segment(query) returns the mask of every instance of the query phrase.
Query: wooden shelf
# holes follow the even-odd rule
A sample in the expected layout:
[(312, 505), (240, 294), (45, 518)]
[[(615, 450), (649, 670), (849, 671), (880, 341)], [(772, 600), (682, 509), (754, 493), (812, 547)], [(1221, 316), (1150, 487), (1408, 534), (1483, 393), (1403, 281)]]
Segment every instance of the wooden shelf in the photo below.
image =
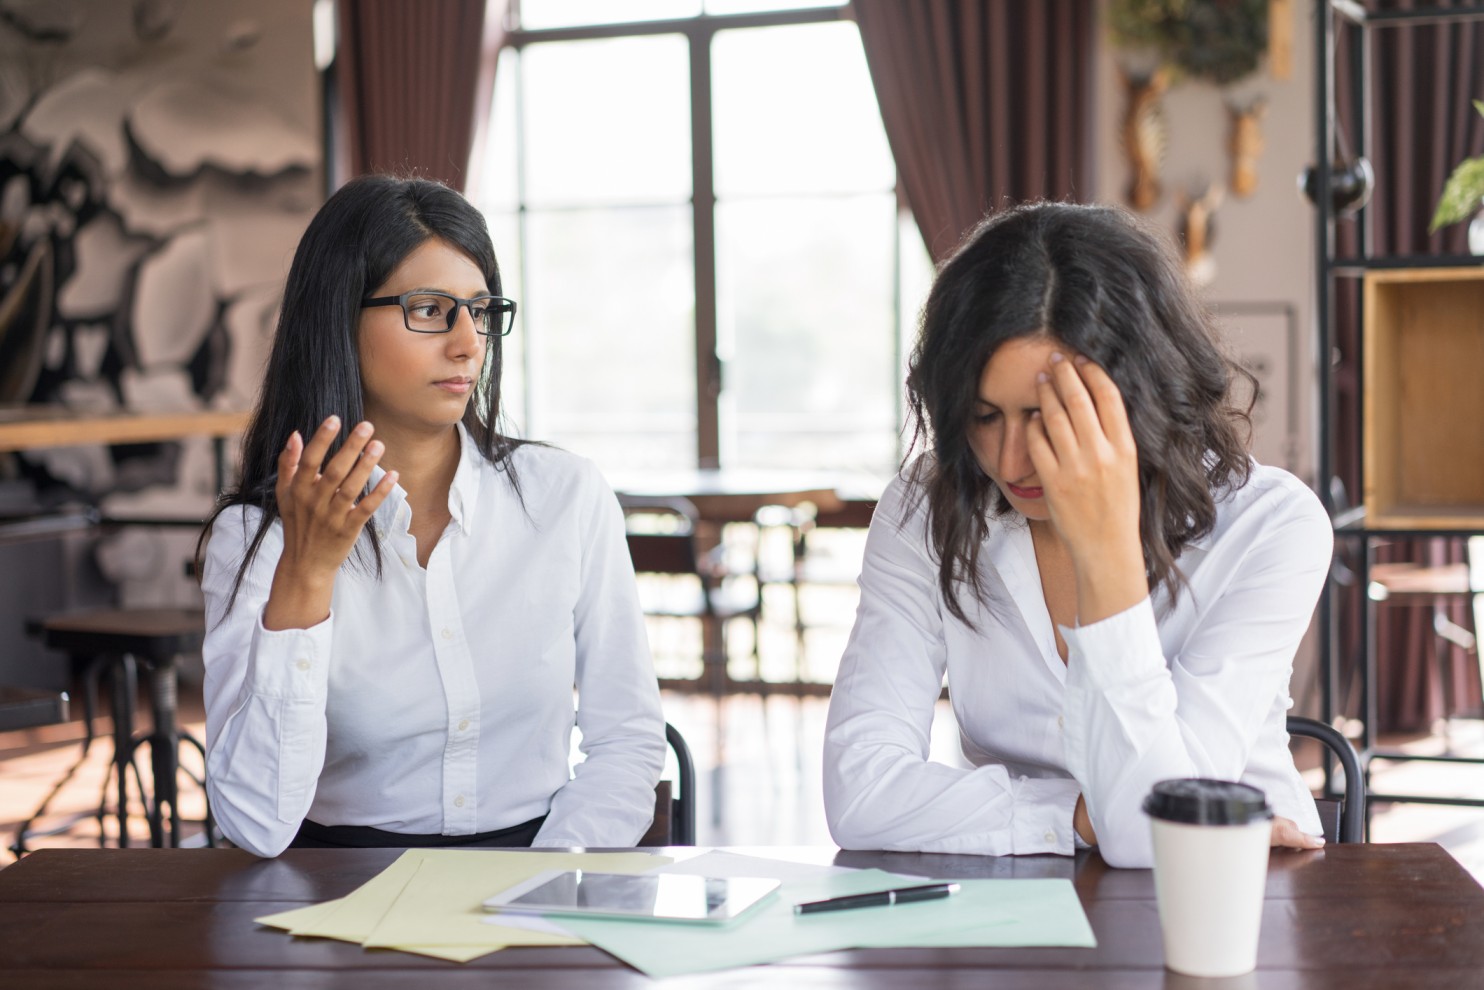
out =
[(1484, 405), (1484, 267), (1373, 269), (1365, 275), (1363, 341), (1364, 383), (1363, 427), (1364, 501), (1367, 526), (1427, 529), (1484, 529)]
[(202, 411), (179, 413), (139, 413), (85, 414), (50, 405), (0, 408), (0, 452), (91, 444), (145, 443), (175, 440), (191, 436), (233, 436), (245, 429), (251, 414), (244, 411)]

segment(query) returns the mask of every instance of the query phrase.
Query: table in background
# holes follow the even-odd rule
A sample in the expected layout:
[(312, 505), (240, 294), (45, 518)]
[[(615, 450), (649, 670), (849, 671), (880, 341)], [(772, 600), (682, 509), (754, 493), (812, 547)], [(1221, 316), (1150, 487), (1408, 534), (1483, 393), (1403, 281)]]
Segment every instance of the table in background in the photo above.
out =
[(687, 499), (695, 506), (704, 521), (717, 524), (752, 521), (758, 510), (766, 506), (794, 507), (809, 501), (821, 512), (838, 510), (847, 499), (858, 496), (877, 497), (885, 486), (885, 479), (848, 472), (722, 468), (718, 469), (671, 470), (613, 475), (608, 479), (619, 494), (643, 497), (675, 497)]
[[(654, 982), (592, 947), (506, 949), (463, 965), (329, 940), (297, 939), (253, 924), (253, 918), (345, 895), (392, 863), (402, 850), (290, 850), (276, 860), (259, 860), (240, 850), (54, 850), (39, 851), (0, 872), (0, 985), (12, 990), (80, 988), (262, 987), (291, 988), (516, 987), (598, 988), (654, 986)], [(1458, 988), (1477, 984), (1484, 969), (1484, 890), (1436, 844), (1334, 845), (1318, 853), (1274, 853), (1268, 877), (1257, 974), (1217, 986)], [(1001, 858), (928, 854), (852, 853), (823, 848), (734, 848), (747, 854), (941, 877), (1066, 877), (1072, 879), (1100, 944), (1095, 949), (911, 948), (842, 951), (672, 981), (677, 986), (863, 987), (1164, 988), (1211, 985), (1165, 972), (1151, 872), (1108, 869), (1098, 856)], [(675, 856), (695, 855), (696, 849), (671, 849)]]

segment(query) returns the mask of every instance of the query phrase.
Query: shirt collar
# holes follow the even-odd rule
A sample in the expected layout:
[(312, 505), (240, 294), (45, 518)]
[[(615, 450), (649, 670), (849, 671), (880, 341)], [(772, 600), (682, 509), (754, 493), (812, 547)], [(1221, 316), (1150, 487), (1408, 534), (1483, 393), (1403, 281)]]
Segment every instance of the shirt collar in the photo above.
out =
[[(484, 459), (475, 442), (461, 422), (456, 425), (460, 443), (460, 460), (449, 492), (449, 512), (464, 536), (470, 536), (481, 482), (480, 465)], [(384, 535), (393, 532), (407, 497), (405, 490), (397, 483), (372, 518), (377, 532)], [(367, 484), (373, 488), (382, 480), (387, 471), (379, 465), (374, 466)], [(399, 528), (405, 530), (410, 519), (404, 519)]]

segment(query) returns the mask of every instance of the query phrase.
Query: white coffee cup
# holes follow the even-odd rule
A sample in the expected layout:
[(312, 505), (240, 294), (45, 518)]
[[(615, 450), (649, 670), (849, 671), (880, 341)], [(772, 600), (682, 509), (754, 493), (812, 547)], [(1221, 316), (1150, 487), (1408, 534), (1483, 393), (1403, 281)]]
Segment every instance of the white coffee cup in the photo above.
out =
[(1143, 805), (1151, 819), (1155, 884), (1167, 967), (1176, 972), (1203, 977), (1226, 977), (1249, 973), (1255, 968), (1270, 842), (1272, 813), (1261, 790), (1241, 783), (1194, 778), (1156, 783)]

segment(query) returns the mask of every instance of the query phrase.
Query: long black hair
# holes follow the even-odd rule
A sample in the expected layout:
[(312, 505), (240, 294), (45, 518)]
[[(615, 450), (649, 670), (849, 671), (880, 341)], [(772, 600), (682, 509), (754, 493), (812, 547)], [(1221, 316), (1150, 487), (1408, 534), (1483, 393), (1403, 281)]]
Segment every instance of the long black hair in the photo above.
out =
[[(307, 440), (330, 414), (338, 415), (346, 431), (364, 416), (357, 329), (363, 300), (385, 282), (409, 254), (432, 238), (442, 239), (468, 256), (480, 269), (492, 294), (502, 295), (500, 272), (484, 216), (459, 193), (436, 181), (377, 174), (354, 178), (329, 198), (309, 224), (299, 244), (287, 278), (279, 319), (258, 403), (244, 437), (239, 485), (221, 496), (197, 543), (198, 574), (202, 549), (219, 514), (231, 505), (257, 506), (263, 513), (234, 581), (232, 601), (268, 530), (279, 515), (275, 491), (279, 453), (294, 430)], [(474, 395), (463, 416), (463, 424), (485, 458), (502, 470), (519, 495), (519, 487), (508, 455), (523, 442), (499, 433), (502, 337), (488, 337), (484, 363)], [(370, 533), (364, 531), (353, 558), (363, 565), (368, 555), (380, 575), (380, 549)], [(329, 453), (339, 449), (343, 438), (337, 438)]]
[(941, 267), (924, 308), (906, 385), (914, 427), (912, 450), (929, 447), (911, 473), (927, 506), (930, 540), (939, 562), (939, 585), (951, 613), (968, 623), (956, 591), (960, 581), (984, 599), (977, 563), (989, 516), (1012, 511), (1007, 500), (981, 469), (968, 443), (982, 371), (1000, 345), (1017, 338), (1047, 337), (1103, 367), (1121, 391), (1137, 448), (1141, 503), (1140, 533), (1148, 578), (1175, 599), (1184, 580), (1174, 562), (1185, 546), (1213, 529), (1218, 495), (1246, 484), (1249, 477), (1250, 404), (1239, 406), (1231, 388), (1239, 376), (1256, 388), (1256, 380), (1220, 349), (1214, 317), (1197, 299), (1166, 239), (1153, 227), (1118, 208), (1040, 202), (1008, 209), (980, 222)]

